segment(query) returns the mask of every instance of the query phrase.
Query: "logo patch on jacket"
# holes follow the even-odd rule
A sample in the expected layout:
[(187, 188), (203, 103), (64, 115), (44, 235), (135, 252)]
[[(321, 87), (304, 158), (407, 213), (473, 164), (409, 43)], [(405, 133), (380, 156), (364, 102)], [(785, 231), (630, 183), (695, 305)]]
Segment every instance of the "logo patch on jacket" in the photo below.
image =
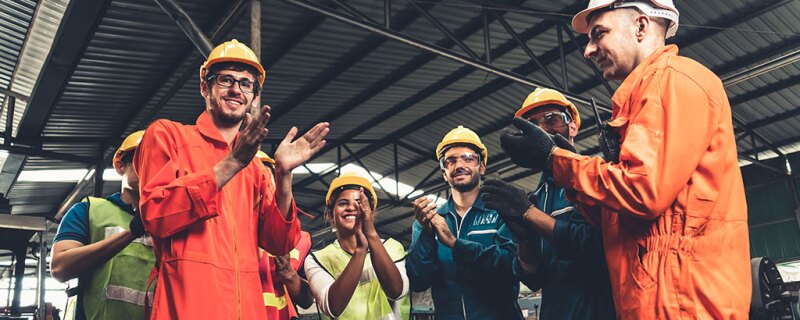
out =
[(480, 215), (473, 220), (472, 226), (478, 226), (494, 224), (497, 222), (498, 218), (498, 214), (494, 213)]

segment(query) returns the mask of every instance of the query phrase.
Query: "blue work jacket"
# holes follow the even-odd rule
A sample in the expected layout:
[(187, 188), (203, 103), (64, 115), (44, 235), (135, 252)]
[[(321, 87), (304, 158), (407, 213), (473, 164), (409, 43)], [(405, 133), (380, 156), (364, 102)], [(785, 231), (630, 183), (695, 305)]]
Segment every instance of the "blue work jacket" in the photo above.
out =
[(529, 273), (524, 270), (518, 260), (514, 260), (513, 267), (514, 273), (520, 281), (534, 291), (542, 289), (542, 299), (539, 319), (615, 319), (614, 305), (611, 293), (609, 276), (604, 254), (600, 231), (589, 223), (577, 209), (575, 205), (566, 198), (564, 188), (554, 187), (552, 175), (545, 171), (536, 190), (531, 196), (531, 200), (535, 202), (538, 208), (555, 219), (552, 243), (540, 237), (540, 250), (538, 263), (535, 272)]
[(452, 198), (437, 211), (446, 221), (452, 233), (457, 239), (452, 249), (439, 242), (434, 235), (430, 235), (424, 232), (419, 222), (415, 221), (412, 228), (412, 243), (407, 253), (406, 269), (412, 290), (419, 292), (431, 288), (436, 319), (523, 319), (517, 300), (519, 292), (519, 283), (512, 273), (512, 266), (517, 246), (512, 242), (511, 233), (496, 211), (485, 208), (480, 194), (464, 217), (459, 220)]

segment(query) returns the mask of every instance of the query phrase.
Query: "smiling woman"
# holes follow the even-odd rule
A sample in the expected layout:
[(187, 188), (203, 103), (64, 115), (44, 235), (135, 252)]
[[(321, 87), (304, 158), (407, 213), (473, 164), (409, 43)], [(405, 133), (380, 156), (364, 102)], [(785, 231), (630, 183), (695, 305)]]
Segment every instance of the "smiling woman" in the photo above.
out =
[(405, 251), (402, 245), (393, 239), (380, 239), (374, 225), (375, 210), (377, 206), (377, 196), (372, 186), (366, 178), (353, 173), (344, 173), (332, 182), (326, 196), (326, 217), (331, 222), (337, 233), (337, 240), (323, 249), (312, 253), (310, 259), (306, 259), (305, 269), (312, 292), (321, 310), (329, 316), (341, 319), (406, 319), (409, 311), (409, 302), (408, 295), (409, 285), (405, 270)]

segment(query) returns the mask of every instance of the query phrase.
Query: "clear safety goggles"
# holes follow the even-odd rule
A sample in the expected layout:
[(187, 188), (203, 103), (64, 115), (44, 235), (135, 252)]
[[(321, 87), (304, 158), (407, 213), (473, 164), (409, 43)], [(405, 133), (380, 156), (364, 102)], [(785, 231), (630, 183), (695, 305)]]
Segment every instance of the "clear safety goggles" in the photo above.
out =
[(528, 117), (528, 120), (534, 124), (541, 127), (555, 128), (556, 127), (562, 127), (568, 124), (572, 121), (571, 116), (565, 112), (558, 111), (555, 111), (533, 116)]
[(447, 169), (451, 168), (455, 166), (459, 160), (466, 165), (472, 167), (476, 166), (480, 161), (480, 156), (474, 153), (463, 153), (459, 155), (452, 155), (448, 157), (441, 158), (439, 162), (441, 169)]

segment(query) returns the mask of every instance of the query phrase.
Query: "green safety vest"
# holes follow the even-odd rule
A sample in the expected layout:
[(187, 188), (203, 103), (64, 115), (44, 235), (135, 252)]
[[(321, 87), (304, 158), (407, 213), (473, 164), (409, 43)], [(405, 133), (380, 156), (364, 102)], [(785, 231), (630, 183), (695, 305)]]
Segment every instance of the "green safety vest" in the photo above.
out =
[[(148, 306), (152, 306), (153, 293), (146, 294), (148, 278), (155, 263), (155, 257), (152, 246), (152, 240), (148, 235), (135, 240), (107, 262), (86, 276), (79, 279), (79, 284), (82, 288), (82, 299), (86, 320), (101, 319), (144, 319), (146, 298)], [(128, 229), (133, 216), (117, 205), (110, 201), (102, 198), (88, 197), (82, 200), (88, 202), (89, 231), (91, 243), (95, 243)]]
[[(338, 319), (357, 320), (397, 319), (394, 314), (393, 306), (400, 309), (401, 319), (408, 319), (410, 308), (410, 294), (399, 300), (391, 303), (384, 292), (372, 266), (369, 253), (365, 259), (364, 268), (360, 281), (345, 309)], [(314, 259), (335, 279), (339, 277), (349, 262), (352, 256), (339, 246), (338, 242), (334, 242), (326, 247), (311, 254)], [(384, 246), (391, 259), (395, 262), (403, 260), (406, 254), (402, 244), (393, 239), (384, 240)]]

